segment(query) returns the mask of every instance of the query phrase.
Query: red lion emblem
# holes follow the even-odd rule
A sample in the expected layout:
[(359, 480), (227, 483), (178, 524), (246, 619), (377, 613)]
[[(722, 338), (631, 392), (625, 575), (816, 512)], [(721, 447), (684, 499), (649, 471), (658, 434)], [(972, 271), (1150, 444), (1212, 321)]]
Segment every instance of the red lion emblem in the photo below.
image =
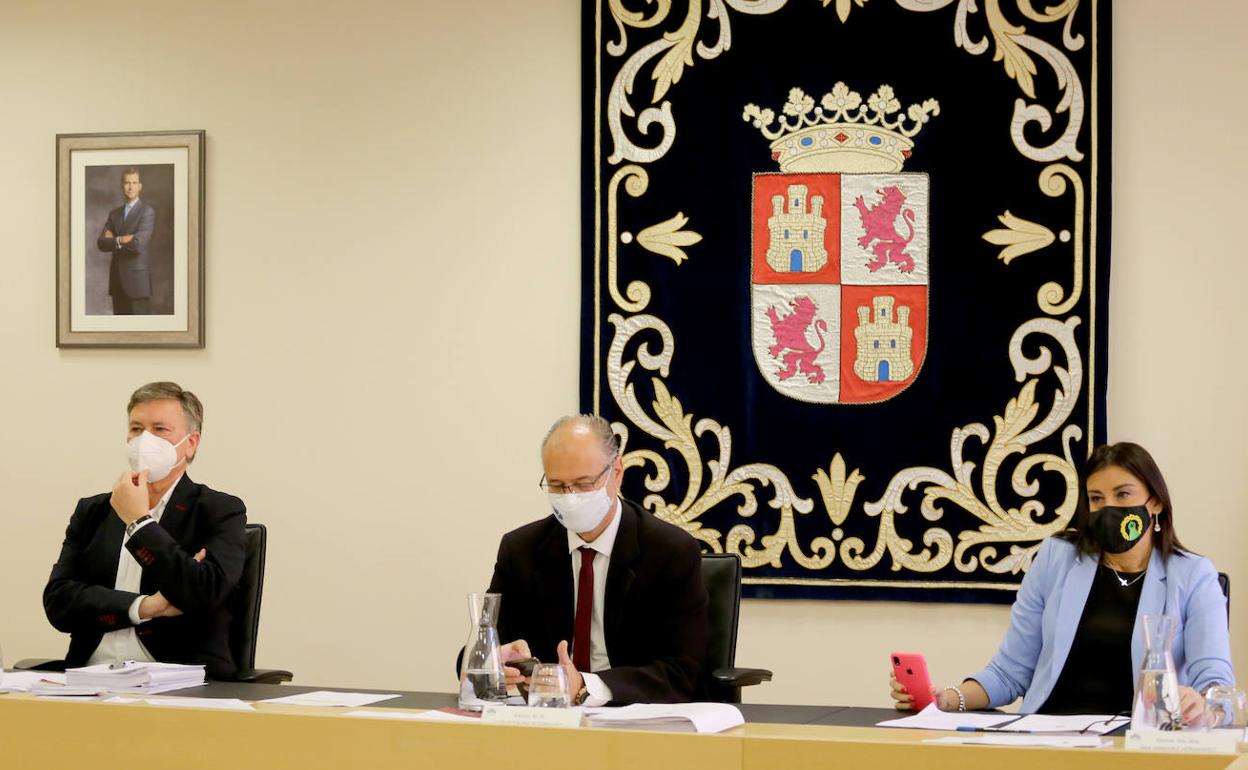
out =
[(799, 296), (789, 302), (792, 312), (783, 317), (778, 314), (776, 308), (768, 308), (766, 313), (771, 325), (776, 344), (769, 348), (769, 354), (775, 359), (780, 359), (783, 353), (784, 368), (777, 373), (781, 381), (794, 377), (799, 371), (806, 374), (809, 383), (816, 384), (824, 382), (825, 374), (823, 368), (815, 363), (817, 356), (824, 350), (825, 344), (823, 333), (828, 329), (825, 321), (821, 319), (813, 322), (819, 346), (814, 348), (806, 338), (806, 332), (811, 327), (817, 308), (813, 300), (807, 296)]
[[(876, 272), (890, 262), (896, 263), (900, 272), (909, 273), (914, 270), (914, 261), (904, 250), (914, 237), (915, 231), (913, 225), (915, 214), (912, 209), (903, 209), (906, 197), (897, 186), (890, 186), (876, 192), (884, 197), (879, 203), (871, 207), (866, 206), (863, 196), (859, 196), (853, 204), (859, 211), (865, 234), (857, 240), (862, 249), (870, 248), (877, 258), (866, 265), (871, 272)], [(903, 239), (896, 228), (895, 221), (900, 213), (910, 235)]]

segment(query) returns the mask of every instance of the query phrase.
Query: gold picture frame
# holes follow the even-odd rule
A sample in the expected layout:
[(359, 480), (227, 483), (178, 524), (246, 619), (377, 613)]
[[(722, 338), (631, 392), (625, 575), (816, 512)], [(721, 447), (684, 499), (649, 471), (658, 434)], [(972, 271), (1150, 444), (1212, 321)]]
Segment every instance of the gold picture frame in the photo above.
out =
[(57, 176), (57, 214), (56, 347), (108, 347), (203, 348), (205, 343), (204, 292), (204, 189), (205, 130), (59, 134), (56, 138)]

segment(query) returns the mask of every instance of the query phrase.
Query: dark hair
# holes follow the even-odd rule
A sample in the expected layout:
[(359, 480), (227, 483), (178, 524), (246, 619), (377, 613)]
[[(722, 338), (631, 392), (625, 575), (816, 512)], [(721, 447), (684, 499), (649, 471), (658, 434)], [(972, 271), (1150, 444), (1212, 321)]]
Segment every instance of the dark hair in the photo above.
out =
[(150, 401), (168, 399), (178, 401), (183, 409), (189, 432), (201, 431), (203, 421), (203, 405), (193, 392), (182, 389), (178, 384), (171, 382), (152, 382), (138, 388), (131, 396), (127, 406), (127, 416), (137, 405)]
[(1172, 503), (1165, 480), (1152, 456), (1140, 445), (1128, 441), (1095, 448), (1085, 464), (1080, 479), (1080, 490), (1071, 527), (1056, 536), (1074, 544), (1078, 553), (1095, 556), (1099, 555), (1100, 549), (1089, 530), (1090, 512), (1088, 503), (1087, 480), (1093, 474), (1107, 467), (1118, 467), (1129, 473), (1145, 485), (1151, 499), (1156, 499), (1162, 507), (1155, 518), (1160, 531), (1153, 533), (1153, 545), (1166, 560), (1175, 552), (1189, 552), (1178, 539), (1174, 528)]
[(122, 174), (122, 178), (123, 182), (125, 177), (129, 175), (134, 175), (138, 176), (141, 184), (142, 179), (140, 170), (136, 167), (131, 166), (125, 169)]

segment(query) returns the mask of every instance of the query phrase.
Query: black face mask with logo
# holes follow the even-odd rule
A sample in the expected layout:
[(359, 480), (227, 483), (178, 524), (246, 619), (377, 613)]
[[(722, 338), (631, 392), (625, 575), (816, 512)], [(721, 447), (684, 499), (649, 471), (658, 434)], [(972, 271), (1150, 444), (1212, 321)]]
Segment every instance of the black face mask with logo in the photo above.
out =
[(1152, 515), (1145, 505), (1129, 507), (1105, 506), (1090, 513), (1089, 524), (1091, 535), (1103, 552), (1114, 554), (1124, 553), (1132, 548), (1142, 537), (1152, 523)]

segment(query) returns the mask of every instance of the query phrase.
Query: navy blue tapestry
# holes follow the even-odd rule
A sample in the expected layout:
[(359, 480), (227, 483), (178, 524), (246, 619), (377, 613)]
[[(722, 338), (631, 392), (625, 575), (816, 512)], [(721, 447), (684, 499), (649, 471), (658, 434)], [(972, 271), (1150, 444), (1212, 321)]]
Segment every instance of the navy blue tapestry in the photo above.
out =
[(584, 144), (581, 407), (611, 420), (625, 448), (624, 494), (697, 538), (705, 550), (740, 554), (748, 596), (1010, 602), (1042, 539), (1066, 527), (1076, 506), (1078, 469), (1094, 444), (1104, 441), (1109, 258), (1109, 0), (751, 0), (587, 0), (584, 9)]

